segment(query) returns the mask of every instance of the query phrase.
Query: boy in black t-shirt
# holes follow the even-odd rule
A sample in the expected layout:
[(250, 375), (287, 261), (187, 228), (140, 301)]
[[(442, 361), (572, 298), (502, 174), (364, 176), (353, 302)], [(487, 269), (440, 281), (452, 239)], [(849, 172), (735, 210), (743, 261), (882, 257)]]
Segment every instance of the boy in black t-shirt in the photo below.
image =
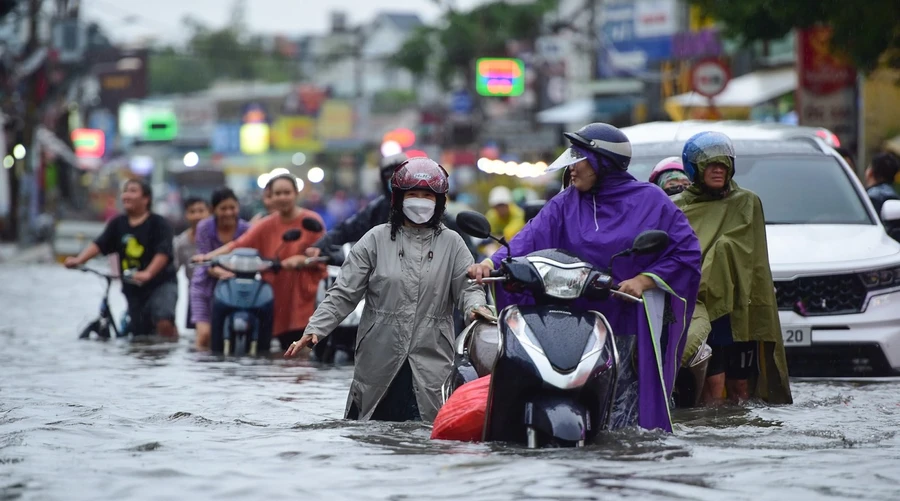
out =
[(152, 198), (151, 188), (145, 181), (133, 179), (125, 183), (121, 197), (125, 213), (110, 220), (102, 234), (76, 257), (67, 258), (64, 265), (69, 268), (80, 266), (97, 255), (118, 254), (122, 274), (129, 272), (134, 283), (123, 282), (122, 290), (127, 300), (132, 329), (135, 334), (149, 334), (153, 331), (162, 336), (175, 338), (178, 334), (174, 322), (178, 291), (173, 255), (173, 231), (168, 222), (162, 217), (149, 211)]

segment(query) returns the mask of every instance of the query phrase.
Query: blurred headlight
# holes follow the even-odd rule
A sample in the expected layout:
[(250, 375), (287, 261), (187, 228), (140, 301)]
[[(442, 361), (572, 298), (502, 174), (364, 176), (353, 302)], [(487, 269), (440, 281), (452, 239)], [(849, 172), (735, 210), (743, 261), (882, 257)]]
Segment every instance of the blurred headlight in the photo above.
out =
[(891, 268), (863, 272), (859, 274), (867, 289), (871, 290), (888, 288), (896, 286), (900, 286), (900, 267), (893, 267)]
[(270, 263), (257, 256), (228, 255), (219, 259), (219, 263), (224, 267), (233, 272), (238, 273), (254, 273), (266, 270), (270, 267)]

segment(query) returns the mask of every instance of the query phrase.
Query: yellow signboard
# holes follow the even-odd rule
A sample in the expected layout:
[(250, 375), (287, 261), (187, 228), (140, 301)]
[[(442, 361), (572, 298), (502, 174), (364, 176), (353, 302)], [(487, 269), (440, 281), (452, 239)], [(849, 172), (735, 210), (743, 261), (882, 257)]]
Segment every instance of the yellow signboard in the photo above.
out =
[(689, 23), (690, 31), (693, 32), (701, 31), (707, 29), (713, 28), (715, 25), (715, 20), (712, 18), (703, 14), (701, 9), (698, 6), (692, 5), (689, 12)]
[(354, 110), (350, 103), (344, 101), (332, 100), (328, 100), (322, 106), (319, 116), (317, 126), (318, 139), (322, 141), (331, 141), (352, 139), (354, 135)]
[(323, 146), (316, 136), (316, 118), (305, 116), (283, 116), (277, 119), (273, 127), (273, 142), (275, 149), (285, 151), (320, 152)]

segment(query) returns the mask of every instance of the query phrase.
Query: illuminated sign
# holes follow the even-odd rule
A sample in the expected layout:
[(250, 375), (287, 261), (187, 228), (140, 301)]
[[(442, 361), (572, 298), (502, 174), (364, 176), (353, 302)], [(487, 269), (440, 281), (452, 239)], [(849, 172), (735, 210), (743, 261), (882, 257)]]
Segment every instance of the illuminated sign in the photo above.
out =
[(73, 144), (76, 155), (81, 158), (101, 158), (105, 152), (105, 135), (102, 130), (94, 129), (74, 129), (71, 134)]
[(241, 126), (240, 131), (240, 148), (242, 153), (249, 155), (266, 153), (269, 149), (270, 143), (270, 127), (264, 123), (248, 123)]
[(174, 111), (162, 111), (160, 112), (152, 112), (147, 114), (144, 119), (143, 139), (146, 141), (170, 141), (176, 138), (178, 134), (177, 121)]
[(415, 144), (416, 138), (415, 133), (409, 129), (400, 128), (391, 131), (384, 135), (382, 141), (387, 142), (392, 141), (398, 143), (403, 148), (408, 148)]
[(322, 144), (316, 137), (316, 127), (317, 123), (314, 118), (305, 116), (282, 116), (275, 121), (273, 129), (272, 140), (275, 149), (282, 151), (288, 151), (312, 153), (318, 152), (322, 150)]
[(481, 58), (476, 61), (476, 90), (481, 96), (500, 97), (513, 97), (522, 95), (525, 89), (524, 64), (521, 60), (510, 58)]

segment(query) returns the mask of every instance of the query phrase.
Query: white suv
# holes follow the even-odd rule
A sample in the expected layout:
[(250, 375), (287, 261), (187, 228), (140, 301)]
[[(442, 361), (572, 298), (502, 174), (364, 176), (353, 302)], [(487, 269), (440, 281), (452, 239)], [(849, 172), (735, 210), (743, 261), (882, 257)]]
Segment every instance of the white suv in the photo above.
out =
[(680, 156), (684, 142), (698, 131), (713, 130), (725, 133), (734, 141), (737, 156), (735, 180), (739, 185), (756, 193), (762, 200), (766, 218), (769, 254), (779, 307), (790, 372), (794, 376), (880, 376), (900, 374), (900, 244), (887, 234), (881, 221), (900, 221), (900, 201), (887, 201), (879, 218), (856, 175), (837, 153), (815, 134), (796, 134), (803, 129), (768, 128), (736, 122), (675, 123), (659, 122), (621, 129), (632, 141), (634, 152), (629, 172), (645, 181), (658, 161), (669, 156)]

